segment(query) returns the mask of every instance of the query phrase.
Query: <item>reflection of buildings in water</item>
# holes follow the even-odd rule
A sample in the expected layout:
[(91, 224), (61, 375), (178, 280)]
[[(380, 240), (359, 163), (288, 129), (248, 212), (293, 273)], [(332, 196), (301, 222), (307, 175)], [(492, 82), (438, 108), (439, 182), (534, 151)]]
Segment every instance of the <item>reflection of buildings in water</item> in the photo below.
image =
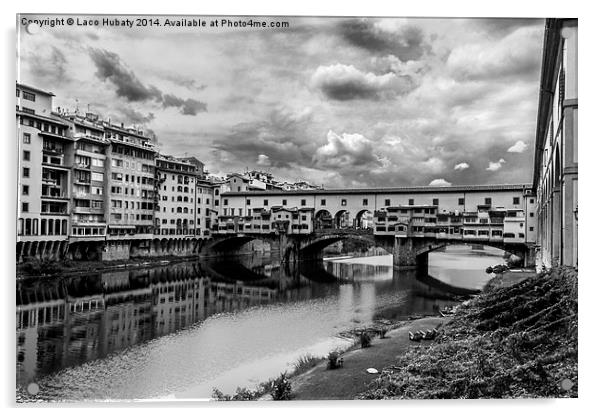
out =
[(55, 333), (62, 334), (62, 326), (66, 311), (66, 300), (57, 300), (43, 301), (36, 304), (21, 305), (17, 306), (16, 315), (16, 335), (17, 345), (16, 349), (17, 359), (17, 380), (29, 380), (34, 376), (38, 368), (53, 368), (60, 364), (48, 359), (51, 355), (55, 357), (57, 352), (61, 351), (63, 347), (62, 337), (54, 337)]
[(188, 326), (204, 318), (204, 312), (205, 298), (208, 294), (205, 289), (209, 279), (202, 278), (198, 279), (183, 280), (168, 282), (155, 283), (151, 285), (152, 291), (152, 313), (153, 335), (158, 336), (168, 334)]
[(382, 265), (376, 265), (356, 263), (348, 263), (329, 261), (324, 263), (324, 269), (338, 279), (348, 280), (352, 280), (355, 278), (360, 278), (363, 280), (367, 280), (377, 278), (391, 279), (393, 277), (392, 266)]
[(105, 273), (85, 278), (61, 279), (61, 286), (67, 288), (59, 294), (50, 287), (53, 283), (34, 284), (30, 287), (20, 287), (17, 300), (23, 304), (17, 305), (16, 322), (17, 354), (17, 383), (26, 384), (38, 376), (51, 373), (65, 367), (79, 365), (159, 336), (165, 335), (187, 327), (215, 313), (229, 312), (257, 305), (273, 302), (279, 299), (278, 290), (259, 286), (246, 285), (240, 282), (223, 282), (213, 281), (207, 277), (201, 277), (197, 268), (185, 264), (162, 268)]

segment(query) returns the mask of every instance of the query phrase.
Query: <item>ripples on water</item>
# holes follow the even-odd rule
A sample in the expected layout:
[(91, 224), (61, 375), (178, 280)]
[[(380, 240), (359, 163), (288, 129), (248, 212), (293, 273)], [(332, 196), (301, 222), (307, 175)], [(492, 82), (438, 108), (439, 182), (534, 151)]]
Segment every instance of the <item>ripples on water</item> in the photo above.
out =
[(209, 398), (213, 387), (230, 393), (238, 386), (253, 386), (280, 373), (303, 354), (325, 355), (332, 349), (349, 345), (350, 341), (336, 336), (342, 331), (370, 323), (375, 319), (400, 319), (414, 314), (433, 313), (440, 307), (453, 303), (450, 297), (467, 292), (462, 288), (480, 288), (486, 281), (485, 266), (502, 262), (498, 253), (464, 248), (430, 255), (429, 276), (418, 276), (415, 271), (393, 272), (391, 256), (344, 259), (304, 265), (298, 270), (288, 270), (279, 264), (257, 256), (241, 258), (236, 262), (182, 263), (148, 269), (104, 273), (94, 276), (62, 278), (44, 281), (34, 280), (19, 282), (17, 291), (17, 382), (19, 393), (28, 398), (25, 389), (33, 381), (41, 387), (35, 399), (68, 401), (138, 399), (164, 397), (189, 398)]

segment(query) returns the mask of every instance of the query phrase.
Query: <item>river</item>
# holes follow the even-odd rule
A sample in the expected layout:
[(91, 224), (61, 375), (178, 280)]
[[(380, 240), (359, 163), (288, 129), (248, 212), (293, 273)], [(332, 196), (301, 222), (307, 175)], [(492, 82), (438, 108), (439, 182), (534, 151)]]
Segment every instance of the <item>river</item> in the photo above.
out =
[[(489, 278), (483, 270), (489, 265), (502, 263), (501, 251), (472, 249), (467, 246), (456, 246), (430, 255), (428, 272), (393, 271), (391, 256), (336, 258), (316, 263), (305, 263), (295, 269), (286, 268), (273, 258), (255, 255), (223, 260), (177, 263), (153, 268), (104, 272), (96, 275), (20, 281), (17, 285), (17, 384), (19, 400), (68, 401), (154, 399), (209, 399), (214, 387), (229, 394), (239, 387), (252, 387), (292, 367), (302, 354), (326, 355), (331, 349), (348, 347), (352, 341), (337, 335), (343, 331), (369, 324), (377, 319), (397, 320), (416, 315), (437, 313), (437, 309), (457, 303), (458, 297), (483, 287)], [(26, 392), (28, 388), (40, 389), (34, 398)]]

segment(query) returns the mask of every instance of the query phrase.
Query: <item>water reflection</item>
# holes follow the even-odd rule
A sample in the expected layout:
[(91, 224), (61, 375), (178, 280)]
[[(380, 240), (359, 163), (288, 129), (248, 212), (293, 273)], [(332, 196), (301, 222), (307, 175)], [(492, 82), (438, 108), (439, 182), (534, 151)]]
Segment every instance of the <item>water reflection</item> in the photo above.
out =
[(38, 397), (48, 400), (125, 399), (162, 396), (184, 391), (200, 385), (207, 388), (194, 391), (193, 397), (206, 397), (213, 383), (231, 383), (233, 388), (262, 376), (263, 372), (276, 372), (307, 350), (322, 355), (342, 340), (335, 338), (338, 332), (379, 319), (397, 319), (416, 314), (430, 313), (453, 302), (455, 296), (469, 293), (465, 290), (413, 272), (393, 272), (392, 266), (373, 264), (347, 264), (343, 262), (302, 263), (297, 267), (286, 267), (276, 261), (256, 256), (249, 256), (232, 261), (217, 261), (197, 263), (181, 263), (145, 269), (107, 272), (96, 275), (21, 281), (17, 286), (17, 384), (23, 386), (35, 380), (43, 387)]

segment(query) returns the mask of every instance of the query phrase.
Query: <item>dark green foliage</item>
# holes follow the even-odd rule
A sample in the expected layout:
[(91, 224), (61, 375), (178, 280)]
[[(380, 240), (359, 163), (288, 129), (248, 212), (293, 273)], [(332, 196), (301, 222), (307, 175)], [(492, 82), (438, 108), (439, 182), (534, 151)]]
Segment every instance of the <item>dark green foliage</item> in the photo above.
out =
[[(493, 289), (482, 294), (460, 309), (429, 348), (417, 347), (405, 354), (396, 366), (384, 370), (368, 391), (359, 397), (365, 399), (400, 398), (415, 399), (450, 398), (577, 397), (577, 271), (570, 268), (558, 268), (528, 279), (506, 288)], [(574, 385), (569, 391), (561, 387), (562, 380), (570, 380)]]

